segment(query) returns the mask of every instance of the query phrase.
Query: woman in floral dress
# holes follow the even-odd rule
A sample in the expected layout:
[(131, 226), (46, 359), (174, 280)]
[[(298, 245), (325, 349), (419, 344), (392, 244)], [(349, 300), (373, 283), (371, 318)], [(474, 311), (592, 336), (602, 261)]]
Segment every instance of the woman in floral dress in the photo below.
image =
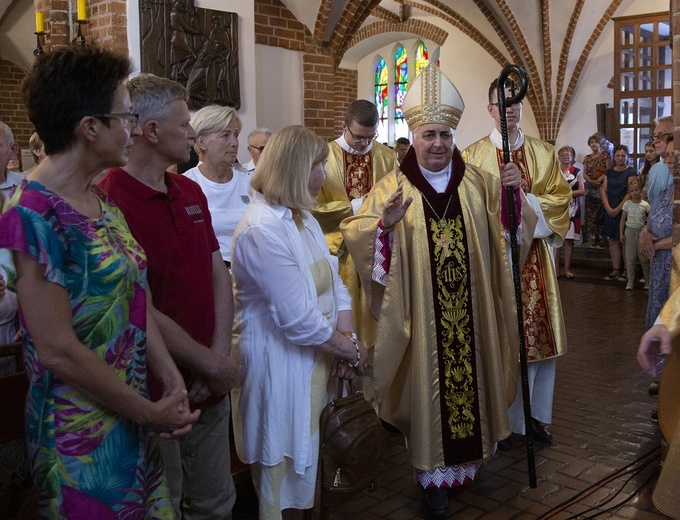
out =
[[(17, 290), (24, 341), (25, 365), (30, 384), (26, 404), (26, 430), (30, 464), (38, 496), (41, 518), (96, 519), (174, 518), (174, 514), (157, 452), (148, 433), (150, 429), (167, 436), (186, 434), (199, 413), (190, 413), (184, 384), (147, 309), (146, 260), (117, 207), (103, 193), (91, 187), (91, 182), (105, 167), (125, 165), (136, 126), (124, 80), (130, 69), (129, 61), (108, 51), (90, 47), (53, 51), (38, 58), (23, 87), (30, 118), (44, 142), (47, 156), (7, 200), (0, 222), (0, 247), (12, 250), (14, 262), (4, 266)], [(165, 393), (156, 403), (148, 400), (147, 360)]]
[(585, 156), (583, 163), (584, 168), (583, 173), (586, 191), (585, 204), (585, 222), (586, 242), (590, 242), (594, 246), (601, 246), (601, 230), (602, 222), (597, 223), (597, 217), (598, 213), (602, 207), (600, 192), (600, 188), (604, 180), (604, 174), (611, 166), (612, 159), (609, 151), (608, 142), (602, 133), (597, 132), (588, 138), (588, 144), (592, 151), (592, 153)]

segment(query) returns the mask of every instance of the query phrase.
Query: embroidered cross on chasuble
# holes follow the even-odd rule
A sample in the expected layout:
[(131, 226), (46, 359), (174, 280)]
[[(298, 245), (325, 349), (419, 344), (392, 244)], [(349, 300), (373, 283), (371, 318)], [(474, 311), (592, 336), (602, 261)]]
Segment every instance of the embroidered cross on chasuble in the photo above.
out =
[[(520, 276), (525, 337), (528, 362), (558, 355), (558, 351), (555, 339), (556, 335), (553, 330), (548, 311), (548, 290), (542, 273), (553, 268), (544, 264), (539, 253), (538, 240), (534, 239), (532, 243), (526, 260), (521, 271)], [(527, 162), (524, 144), (516, 150), (511, 152), (511, 162), (517, 165), (521, 173), (522, 185), (526, 187), (526, 193), (531, 193), (532, 184)], [(503, 164), (503, 150), (496, 149), (499, 166)]]
[(368, 153), (359, 155), (351, 154), (343, 149), (344, 165), (344, 185), (348, 196), (350, 200), (356, 199), (365, 195), (371, 190), (373, 182), (373, 168), (372, 153), (370, 150)]
[(483, 458), (474, 334), (471, 295), (469, 254), (467, 250), (466, 229), (458, 189), (464, 173), (463, 162), (454, 161), (450, 180), (445, 193), (437, 193), (420, 173), (402, 164), (403, 172), (421, 193), (423, 200), (423, 209), (426, 222), (433, 292), (439, 371), (439, 386), (444, 460), (446, 465), (454, 465)]

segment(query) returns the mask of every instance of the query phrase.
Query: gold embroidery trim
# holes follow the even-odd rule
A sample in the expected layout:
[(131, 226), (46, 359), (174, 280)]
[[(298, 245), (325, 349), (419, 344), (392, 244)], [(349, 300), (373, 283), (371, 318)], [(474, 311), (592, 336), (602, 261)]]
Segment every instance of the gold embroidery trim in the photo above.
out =
[(447, 219), (443, 225), (434, 219), (430, 218), (430, 228), (434, 245), (434, 259), (439, 303), (442, 309), (441, 323), (443, 334), (443, 354), (444, 372), (443, 377), (445, 392), (444, 398), (449, 415), (446, 420), (449, 427), (452, 439), (461, 439), (472, 436), (476, 418), (473, 413), (475, 396), (473, 368), (472, 364), (474, 352), (471, 345), (470, 326), (470, 317), (468, 312), (469, 296), (467, 285), (468, 274), (465, 260), (466, 252), (463, 238), (462, 219), (460, 215), (453, 219)]

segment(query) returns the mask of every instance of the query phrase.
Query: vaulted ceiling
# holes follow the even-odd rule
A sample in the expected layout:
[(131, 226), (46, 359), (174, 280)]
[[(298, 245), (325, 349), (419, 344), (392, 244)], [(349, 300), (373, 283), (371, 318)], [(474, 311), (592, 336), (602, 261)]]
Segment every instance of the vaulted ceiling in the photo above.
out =
[(418, 18), (443, 29), (446, 38), (447, 31), (458, 30), (469, 37), (472, 45), (479, 45), (502, 67), (510, 63), (519, 64), (526, 70), (532, 87), (528, 94), (542, 137), (549, 140), (555, 138), (586, 61), (608, 22), (622, 3), (629, 4), (635, 0), (281, 0), (298, 19), (305, 24), (319, 44), (329, 48), (343, 67), (354, 68), (359, 61), (373, 51), (402, 37), (404, 33), (413, 33), (411, 21)]
[(0, 0), (0, 18), (1, 20), (8, 8), (12, 2), (12, 0)]

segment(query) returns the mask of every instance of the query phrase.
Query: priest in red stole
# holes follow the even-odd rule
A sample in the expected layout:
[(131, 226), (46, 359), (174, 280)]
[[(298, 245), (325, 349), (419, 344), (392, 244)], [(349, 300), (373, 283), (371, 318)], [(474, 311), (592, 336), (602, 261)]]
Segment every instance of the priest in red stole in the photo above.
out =
[(365, 196), (377, 182), (397, 166), (396, 158), (392, 149), (376, 141), (379, 118), (378, 110), (374, 104), (366, 100), (358, 100), (350, 104), (346, 112), (343, 125), (343, 134), (337, 139), (329, 143), (329, 155), (325, 168), (327, 177), (318, 196), (318, 205), (312, 213), (318, 221), (325, 235), (331, 254), (339, 258), (339, 273), (352, 297), (352, 302), (355, 328), (360, 339), (367, 345), (373, 344), (372, 329), (364, 327), (361, 318), (364, 301), (359, 286), (359, 281), (354, 267), (343, 243), (339, 227), (342, 220), (355, 214), (363, 202)]
[[(404, 98), (404, 116), (413, 134), (413, 144), (400, 166), (375, 185), (356, 215), (345, 219), (340, 226), (344, 240), (359, 274), (371, 313), (363, 319), (372, 322), (376, 330), (373, 370), (379, 416), (400, 430), (406, 438), (410, 460), (416, 471), (417, 482), (425, 489), (426, 514), (433, 518), (450, 512), (446, 489), (472, 480), (483, 460), (494, 454), (496, 441), (510, 434), (507, 407), (514, 399), (518, 352), (516, 307), (505, 239), (496, 231), (501, 222), (503, 186), (520, 186), (520, 170), (512, 163), (503, 168), (501, 175), (491, 175), (464, 163), (455, 145), (455, 131), (465, 106), (457, 90), (436, 65), (430, 64), (415, 80)], [(521, 243), (528, 249), (537, 217), (528, 204), (521, 205)]]
[[(520, 274), (522, 289), (525, 343), (527, 351), (532, 417), (531, 426), (534, 440), (546, 443), (551, 442), (552, 436), (543, 424), (551, 424), (556, 364), (556, 358), (566, 353), (567, 343), (561, 303), (551, 247), (561, 247), (570, 223), (568, 212), (571, 190), (561, 173), (553, 145), (525, 135), (519, 125), (522, 112), (522, 103), (507, 106), (507, 124), (512, 162), (518, 165), (522, 175), (522, 190), (539, 217), (528, 258), (522, 266)], [(494, 129), (491, 134), (471, 145), (462, 152), (464, 160), (496, 176), (503, 161), (500, 120), (497, 98), (497, 80), (490, 85), (487, 109), (494, 122)], [(524, 413), (519, 380), (517, 380), (518, 397), (509, 409), (512, 431), (518, 434), (525, 434)], [(509, 439), (499, 444), (500, 449), (509, 449)], [(500, 223), (496, 232), (503, 233)], [(511, 88), (507, 88), (507, 95), (511, 96)]]

